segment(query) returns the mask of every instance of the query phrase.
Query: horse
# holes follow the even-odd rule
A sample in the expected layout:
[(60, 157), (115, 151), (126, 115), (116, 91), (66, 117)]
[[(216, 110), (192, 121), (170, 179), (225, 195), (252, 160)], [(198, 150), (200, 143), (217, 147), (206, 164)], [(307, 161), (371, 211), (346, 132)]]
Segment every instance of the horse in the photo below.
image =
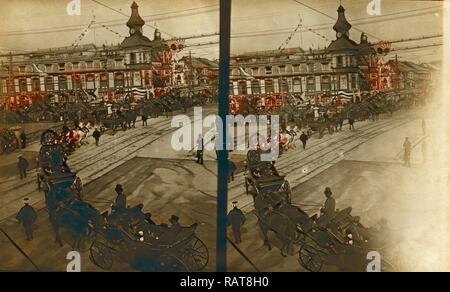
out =
[(259, 195), (254, 197), (254, 205), (258, 220), (258, 224), (262, 232), (264, 239), (264, 245), (268, 247), (269, 251), (272, 248), (268, 237), (268, 231), (273, 231), (282, 244), (280, 249), (283, 257), (286, 257), (286, 254), (293, 245), (299, 242), (301, 234), (298, 229), (300, 227), (305, 233), (310, 231), (317, 226), (312, 219), (304, 212), (300, 209), (283, 200), (279, 201), (278, 203), (276, 197), (273, 204), (269, 199), (275, 199), (270, 195)]

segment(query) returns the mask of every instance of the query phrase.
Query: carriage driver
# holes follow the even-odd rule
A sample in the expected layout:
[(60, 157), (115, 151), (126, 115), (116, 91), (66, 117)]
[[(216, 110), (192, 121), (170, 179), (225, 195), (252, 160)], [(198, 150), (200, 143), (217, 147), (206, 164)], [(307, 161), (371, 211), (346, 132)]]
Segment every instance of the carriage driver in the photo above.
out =
[(326, 200), (324, 206), (321, 210), (321, 215), (318, 220), (318, 224), (321, 226), (325, 226), (334, 218), (336, 214), (336, 209), (335, 211), (336, 204), (335, 200), (332, 196), (332, 192), (330, 187), (326, 187), (324, 193), (327, 199)]

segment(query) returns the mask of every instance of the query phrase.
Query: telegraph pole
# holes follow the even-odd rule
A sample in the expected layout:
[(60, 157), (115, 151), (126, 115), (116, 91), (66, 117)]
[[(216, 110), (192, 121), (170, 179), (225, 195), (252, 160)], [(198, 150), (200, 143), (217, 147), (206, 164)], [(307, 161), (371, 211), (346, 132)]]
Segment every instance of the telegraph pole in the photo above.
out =
[(227, 272), (227, 218), (228, 196), (228, 156), (226, 139), (228, 130), (226, 126), (226, 117), (228, 113), (229, 74), (229, 69), (231, 25), (231, 0), (220, 0), (220, 57), (219, 80), (219, 116), (222, 121), (223, 126), (218, 135), (222, 137), (221, 141), (221, 148), (218, 152), (218, 185), (217, 202), (216, 259), (216, 272)]
[(14, 93), (14, 85), (13, 68), (13, 59), (12, 52), (10, 52), (9, 55), (9, 82), (7, 90), (8, 94), (10, 94)]

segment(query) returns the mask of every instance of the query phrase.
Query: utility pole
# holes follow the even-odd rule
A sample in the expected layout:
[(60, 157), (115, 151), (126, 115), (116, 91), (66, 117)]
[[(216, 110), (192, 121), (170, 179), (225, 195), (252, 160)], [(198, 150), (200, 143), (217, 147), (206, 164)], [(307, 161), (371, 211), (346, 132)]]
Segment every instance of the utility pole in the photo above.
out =
[(13, 68), (13, 59), (12, 52), (10, 52), (9, 55), (9, 82), (7, 91), (10, 95), (14, 93), (14, 85)]
[(230, 62), (229, 64), (230, 52), (231, 20), (231, 0), (220, 0), (220, 56), (219, 79), (219, 116), (223, 125), (218, 137), (222, 137), (221, 141), (221, 148), (218, 152), (218, 182), (217, 205), (216, 246), (216, 272), (227, 272), (227, 218), (228, 196), (228, 167), (227, 134), (228, 130), (226, 126), (226, 117), (228, 113), (229, 74)]

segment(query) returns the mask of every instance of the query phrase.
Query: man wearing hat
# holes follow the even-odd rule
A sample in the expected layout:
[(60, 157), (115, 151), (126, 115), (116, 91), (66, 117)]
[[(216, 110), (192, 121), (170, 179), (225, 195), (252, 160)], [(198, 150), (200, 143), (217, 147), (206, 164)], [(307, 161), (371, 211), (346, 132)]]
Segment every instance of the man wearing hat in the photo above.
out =
[(308, 139), (309, 139), (308, 136), (305, 131), (303, 131), (300, 137), (301, 138), (299, 138), (302, 143), (303, 149), (306, 150), (306, 147)]
[(325, 202), (324, 207), (322, 210), (323, 211), (323, 215), (321, 216), (325, 216), (328, 221), (332, 220), (335, 216), (336, 211), (335, 210), (336, 204), (335, 200), (332, 196), (333, 193), (332, 192), (330, 187), (326, 187), (324, 193), (326, 197), (327, 198)]
[(28, 241), (30, 241), (33, 239), (32, 232), (32, 226), (35, 221), (37, 218), (37, 214), (33, 208), (29, 204), (29, 199), (25, 197), (24, 201), (24, 205), (20, 210), (17, 215), (16, 218), (22, 225), (25, 231), (26, 236)]
[(237, 207), (238, 202), (233, 200), (232, 204), (233, 208), (229, 213), (227, 216), (228, 226), (232, 225), (231, 226), (235, 242), (237, 244), (241, 243), (241, 226), (245, 223), (246, 219), (245, 216), (241, 210)]
[(115, 202), (115, 207), (117, 211), (121, 211), (126, 209), (127, 203), (127, 199), (125, 194), (124, 193), (123, 188), (121, 184), (117, 184), (115, 190), (117, 194), (117, 196)]
[(173, 214), (169, 220), (169, 221), (171, 224), (171, 230), (172, 230), (177, 233), (181, 231), (182, 228), (180, 224), (179, 223), (179, 217)]
[(17, 166), (19, 170), (20, 176), (21, 181), (22, 179), (26, 178), (27, 172), (27, 171), (29, 164), (27, 160), (20, 154), (18, 157), (18, 162)]
[(78, 176), (77, 176), (74, 183), (75, 188), (77, 195), (77, 199), (80, 201), (82, 201), (82, 197), (83, 185), (81, 178)]

